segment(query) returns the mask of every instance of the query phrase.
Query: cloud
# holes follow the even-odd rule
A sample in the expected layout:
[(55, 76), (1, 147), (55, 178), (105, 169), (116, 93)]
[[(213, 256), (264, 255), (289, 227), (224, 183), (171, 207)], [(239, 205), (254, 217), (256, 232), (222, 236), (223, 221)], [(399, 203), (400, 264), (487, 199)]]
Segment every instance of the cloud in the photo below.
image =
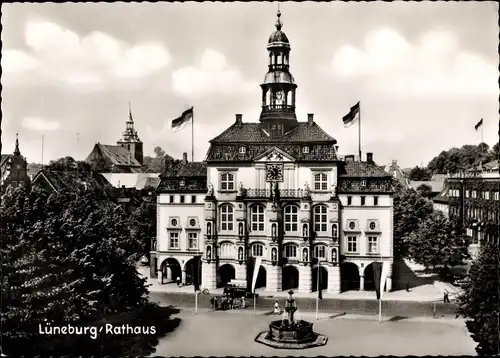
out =
[(498, 95), (498, 72), (496, 64), (489, 62), (478, 54), (466, 52), (460, 48), (457, 38), (451, 33), (444, 31), (431, 31), (422, 36), (417, 44), (412, 44), (394, 30), (386, 28), (373, 31), (366, 36), (364, 49), (359, 49), (349, 45), (344, 45), (335, 52), (330, 65), (334, 75), (341, 79), (347, 80), (355, 78), (363, 78), (369, 90), (392, 95), (443, 96), (463, 95), (470, 96)]
[(54, 131), (58, 130), (60, 126), (59, 122), (54, 121), (50, 121), (42, 118), (36, 117), (25, 117), (23, 120), (22, 125), (24, 128), (36, 131)]
[(182, 95), (186, 95), (199, 96), (208, 93), (230, 94), (236, 92), (242, 92), (246, 93), (255, 91), (259, 84), (245, 80), (239, 71), (235, 68), (230, 66), (224, 56), (218, 52), (212, 49), (207, 49), (202, 55), (199, 66), (189, 66), (178, 69), (172, 73), (172, 82), (173, 90)]
[(25, 42), (28, 48), (27, 52), (11, 49), (5, 50), (6, 59), (2, 58), (2, 66), (4, 70), (12, 75), (25, 76), (40, 76), (42, 80), (54, 81), (72, 85), (102, 85), (113, 79), (123, 79), (127, 80), (136, 79), (151, 75), (159, 71), (169, 64), (170, 56), (161, 43), (146, 43), (130, 44), (119, 40), (103, 32), (93, 32), (81, 37), (76, 33), (55, 23), (38, 21), (28, 23), (25, 28)]

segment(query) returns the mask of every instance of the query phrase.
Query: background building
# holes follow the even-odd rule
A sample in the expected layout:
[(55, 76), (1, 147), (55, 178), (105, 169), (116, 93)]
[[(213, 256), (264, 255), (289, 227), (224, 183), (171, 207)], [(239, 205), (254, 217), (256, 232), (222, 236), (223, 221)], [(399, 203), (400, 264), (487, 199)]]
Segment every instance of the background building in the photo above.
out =
[[(204, 241), (202, 234), (204, 206), (204, 202), (207, 190), (207, 177), (206, 164), (199, 162), (188, 162), (186, 153), (184, 153), (182, 162), (175, 166), (166, 170), (160, 177), (161, 181), (158, 187), (157, 208), (157, 239), (152, 244), (150, 272), (151, 277), (157, 277), (160, 284), (175, 281), (177, 277), (181, 278), (183, 284), (191, 284), (195, 275), (193, 270), (201, 270), (199, 259), (203, 253)], [(201, 271), (198, 271), (199, 282), (201, 277)]]
[(14, 151), (12, 154), (1, 154), (0, 167), (0, 188), (3, 190), (10, 185), (15, 186), (24, 185), (29, 187), (31, 182), (28, 174), (26, 157), (25, 159), (21, 154), (19, 146), (19, 141), (16, 133), (16, 139)]
[(391, 289), (393, 246), (392, 177), (373, 162), (372, 153), (367, 154), (366, 161), (354, 160), (354, 156), (346, 156), (345, 160), (340, 160), (337, 154), (336, 140), (324, 131), (314, 120), (313, 114), (308, 115), (307, 121), (299, 122), (295, 114), (297, 86), (289, 69), (290, 44), (282, 28), (279, 11), (276, 27), (268, 41), (269, 69), (262, 85), (262, 111), (258, 123), (243, 122), (242, 115), (237, 114), (234, 124), (212, 140), (206, 157), (208, 188), (204, 211), (205, 233), (205, 248), (203, 257), (202, 286), (209, 288), (222, 287), (233, 279), (246, 281), (249, 286), (253, 269), (250, 258), (262, 257), (262, 265), (257, 280), (257, 286), (272, 292), (295, 288), (303, 292), (316, 291), (319, 274), (319, 286), (332, 292), (351, 289), (373, 289), (372, 262), (386, 261), (392, 264), (387, 289)]
[(143, 156), (143, 143), (139, 138), (137, 132), (134, 128), (134, 123), (130, 108), (129, 109), (129, 118), (126, 124), (126, 129), (121, 139), (117, 141), (117, 145), (106, 145), (97, 143), (85, 161), (92, 164), (95, 166), (109, 168), (114, 172), (129, 173), (138, 173), (142, 172)]

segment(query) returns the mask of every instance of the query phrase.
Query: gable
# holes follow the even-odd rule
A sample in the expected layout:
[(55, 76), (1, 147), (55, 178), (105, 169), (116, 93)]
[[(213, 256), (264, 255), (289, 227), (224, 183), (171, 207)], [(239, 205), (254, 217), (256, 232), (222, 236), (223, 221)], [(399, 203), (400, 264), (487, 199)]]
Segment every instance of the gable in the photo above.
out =
[(268, 150), (254, 159), (256, 163), (257, 162), (291, 162), (295, 161), (295, 158), (279, 148), (275, 147), (273, 147)]

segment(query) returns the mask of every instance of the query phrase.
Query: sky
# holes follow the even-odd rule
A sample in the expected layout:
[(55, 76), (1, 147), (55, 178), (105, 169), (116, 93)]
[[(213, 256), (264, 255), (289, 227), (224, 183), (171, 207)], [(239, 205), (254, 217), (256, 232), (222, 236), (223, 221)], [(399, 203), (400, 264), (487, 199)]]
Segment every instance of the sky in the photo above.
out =
[[(191, 129), (188, 125), (180, 132), (172, 133), (170, 122), (189, 107), (194, 106), (194, 156), (197, 161), (204, 159), (211, 139), (235, 122), (235, 113), (242, 113), (244, 122), (258, 122), (261, 102), (261, 83), (267, 70), (268, 55), (266, 47), (269, 36), (275, 29), (277, 2), (121, 3), (28, 3), (4, 4), (2, 18), (2, 152), (11, 153), (18, 132), (21, 152), (31, 162), (45, 162), (69, 155), (83, 161), (96, 143), (115, 144), (124, 130), (130, 103), (133, 117), (146, 155), (152, 155), (158, 145), (177, 159), (186, 151), (191, 158)], [(425, 164), (444, 149), (481, 142), (481, 130), (475, 132), (474, 125), (484, 117), (483, 140), (492, 147), (498, 140), (499, 87), (498, 82), (498, 5), (494, 2), (378, 2), (280, 3), (284, 31), (291, 42), (290, 71), (298, 84), (296, 110), (299, 121), (307, 121), (307, 113), (314, 113), (315, 122), (338, 141), (340, 154), (358, 154), (358, 125), (343, 128), (342, 118), (356, 102), (361, 101), (361, 145), (363, 153), (373, 152), (376, 163), (386, 164), (395, 159), (403, 167)]]

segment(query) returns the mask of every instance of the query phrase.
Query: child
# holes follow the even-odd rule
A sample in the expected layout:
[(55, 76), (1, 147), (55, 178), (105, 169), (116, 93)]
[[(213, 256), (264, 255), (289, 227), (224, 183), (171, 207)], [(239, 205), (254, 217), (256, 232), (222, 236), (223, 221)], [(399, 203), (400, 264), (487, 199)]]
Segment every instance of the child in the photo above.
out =
[(277, 300), (276, 299), (274, 306), (274, 313), (275, 315), (279, 315), (280, 314), (280, 310), (279, 305)]

